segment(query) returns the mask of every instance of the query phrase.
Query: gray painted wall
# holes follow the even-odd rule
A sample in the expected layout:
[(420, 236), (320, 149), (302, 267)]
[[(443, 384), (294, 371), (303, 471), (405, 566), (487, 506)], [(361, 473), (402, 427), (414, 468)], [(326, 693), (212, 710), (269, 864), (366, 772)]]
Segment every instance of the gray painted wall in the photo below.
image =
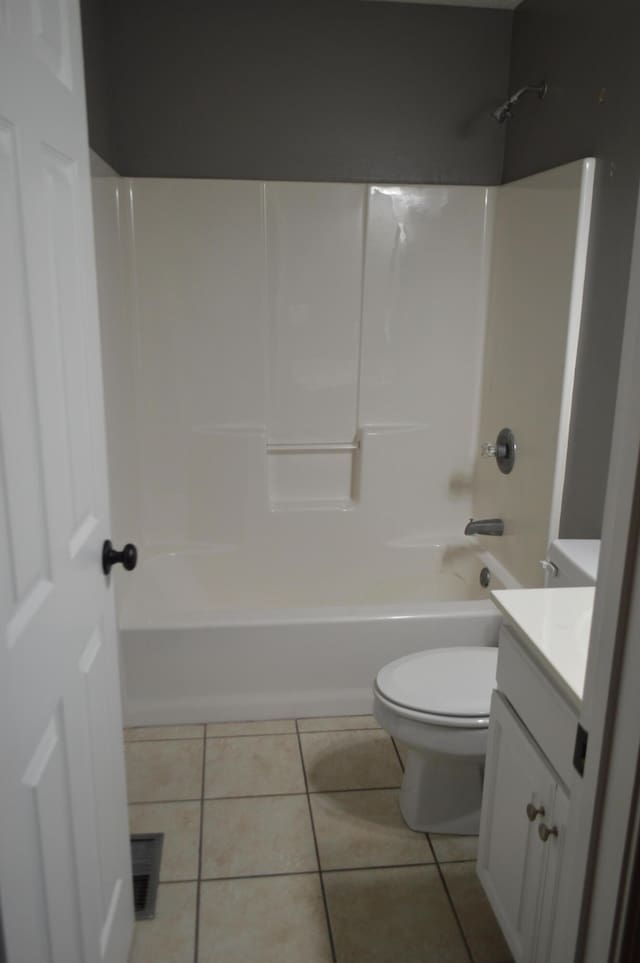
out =
[(113, 164), (112, 118), (110, 101), (111, 87), (111, 67), (108, 44), (108, 22), (106, 0), (81, 0), (81, 11), (89, 140), (92, 149), (109, 163)]
[(509, 127), (505, 156), (504, 180), (510, 180), (591, 154), (601, 159), (588, 268), (588, 281), (577, 370), (561, 531), (565, 537), (599, 537), (600, 533), (613, 421), (640, 166), (640, 58), (636, 49), (640, 31), (640, 7), (635, 0), (527, 0), (514, 14), (510, 88), (547, 78), (551, 88), (545, 102), (522, 101)]
[(145, 176), (491, 184), (500, 182), (505, 132), (488, 118), (491, 109), (506, 95), (512, 13), (501, 11), (348, 0), (266, 1), (208, 0), (111, 0), (109, 23), (112, 69), (113, 165), (122, 175)]

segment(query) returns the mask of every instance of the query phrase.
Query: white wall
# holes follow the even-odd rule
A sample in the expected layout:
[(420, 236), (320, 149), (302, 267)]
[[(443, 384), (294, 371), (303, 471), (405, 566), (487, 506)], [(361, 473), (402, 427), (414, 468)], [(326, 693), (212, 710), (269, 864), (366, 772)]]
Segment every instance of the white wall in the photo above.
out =
[(576, 162), (501, 187), (498, 192), (491, 275), (480, 426), (481, 441), (494, 442), (499, 429), (506, 426), (514, 431), (517, 444), (516, 464), (511, 475), (501, 475), (492, 459), (476, 459), (473, 508), (476, 517), (502, 517), (505, 521), (505, 536), (482, 539), (502, 564), (524, 585), (535, 586), (544, 583), (539, 560), (544, 558), (549, 540), (558, 536), (575, 365), (581, 316), (595, 161)]
[[(238, 545), (257, 552), (325, 545), (362, 555), (367, 544), (461, 534), (471, 509), (470, 486), (476, 446), (494, 190), (474, 187), (419, 187), (183, 180), (107, 179), (96, 185), (96, 224), (112, 458), (114, 515), (118, 521), (135, 515), (133, 491), (139, 490), (139, 536), (147, 551), (207, 544)], [(360, 454), (267, 455), (267, 443), (352, 441), (361, 438)], [(118, 248), (127, 261), (128, 283), (121, 280)]]

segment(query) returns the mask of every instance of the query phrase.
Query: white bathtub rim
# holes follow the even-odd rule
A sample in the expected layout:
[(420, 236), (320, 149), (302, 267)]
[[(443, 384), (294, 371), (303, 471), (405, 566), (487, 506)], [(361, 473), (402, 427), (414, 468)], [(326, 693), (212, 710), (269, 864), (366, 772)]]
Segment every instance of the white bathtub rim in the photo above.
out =
[(119, 621), (120, 630), (127, 631), (155, 629), (159, 631), (215, 627), (296, 625), (300, 626), (322, 624), (357, 623), (409, 621), (423, 619), (427, 616), (440, 616), (454, 619), (487, 614), (498, 610), (490, 598), (477, 600), (449, 601), (427, 601), (419, 603), (395, 603), (376, 606), (322, 606), (303, 608), (287, 608), (277, 607), (248, 610), (228, 609), (214, 609), (201, 612), (175, 611), (168, 615), (145, 618), (123, 611)]

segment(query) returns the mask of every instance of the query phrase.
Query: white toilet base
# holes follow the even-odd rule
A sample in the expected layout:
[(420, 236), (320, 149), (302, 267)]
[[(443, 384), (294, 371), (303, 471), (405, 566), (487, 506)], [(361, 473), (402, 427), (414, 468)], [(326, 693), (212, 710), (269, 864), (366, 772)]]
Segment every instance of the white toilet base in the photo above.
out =
[(400, 807), (404, 820), (412, 830), (423, 832), (475, 835), (479, 830), (483, 775), (482, 760), (457, 759), (453, 757), (409, 749), (400, 796)]

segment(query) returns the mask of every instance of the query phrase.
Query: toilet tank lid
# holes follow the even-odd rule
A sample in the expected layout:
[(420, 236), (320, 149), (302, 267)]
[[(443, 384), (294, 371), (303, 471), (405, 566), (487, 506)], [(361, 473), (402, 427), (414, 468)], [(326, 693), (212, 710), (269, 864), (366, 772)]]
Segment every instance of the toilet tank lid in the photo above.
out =
[(569, 585), (580, 586), (595, 585), (597, 576), (601, 540), (591, 539), (558, 539), (550, 543), (548, 555), (549, 560), (553, 562), (564, 576)]
[(385, 698), (406, 708), (435, 715), (462, 717), (489, 717), (492, 692), (496, 685), (495, 680), (498, 649), (494, 647), (470, 647), (466, 646), (435, 649), (413, 654), (394, 661), (381, 669), (376, 678), (377, 689)]

